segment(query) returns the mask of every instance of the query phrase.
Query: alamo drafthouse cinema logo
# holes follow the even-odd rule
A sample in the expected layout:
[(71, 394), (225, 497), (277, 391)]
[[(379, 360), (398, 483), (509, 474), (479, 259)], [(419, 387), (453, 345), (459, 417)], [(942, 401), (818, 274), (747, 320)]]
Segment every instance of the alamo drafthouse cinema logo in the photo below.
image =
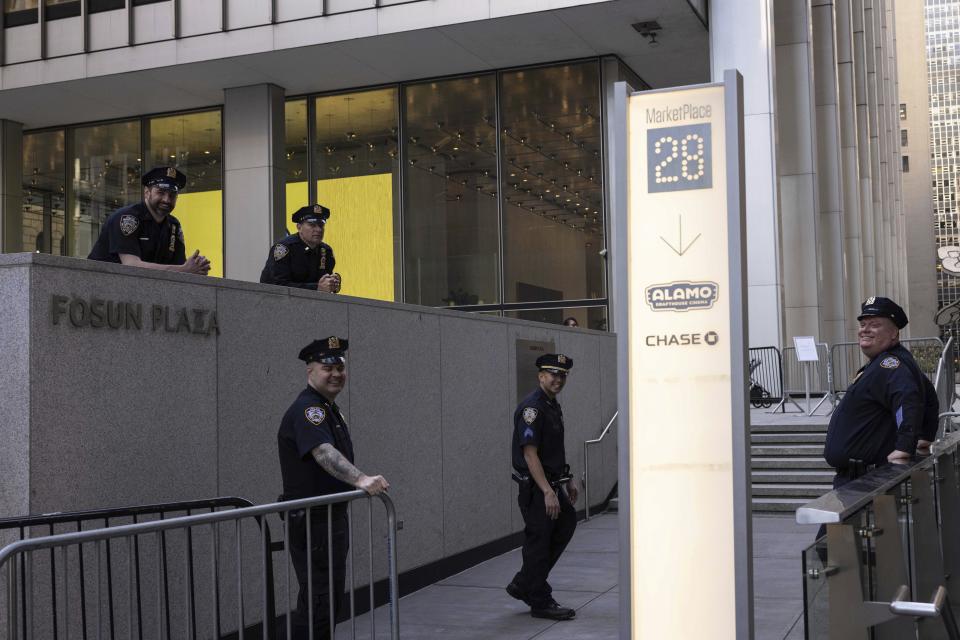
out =
[(645, 291), (646, 302), (653, 311), (676, 311), (683, 312), (691, 310), (711, 309), (718, 298), (718, 283), (706, 281), (702, 282), (679, 281), (663, 284), (657, 284), (647, 287)]

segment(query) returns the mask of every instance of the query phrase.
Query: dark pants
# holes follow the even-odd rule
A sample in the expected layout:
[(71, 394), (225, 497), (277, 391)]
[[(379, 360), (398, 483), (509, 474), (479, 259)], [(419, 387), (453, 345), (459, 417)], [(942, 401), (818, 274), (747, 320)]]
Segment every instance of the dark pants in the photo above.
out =
[(576, 513), (563, 490), (557, 490), (560, 506), (560, 514), (556, 520), (552, 520), (546, 513), (543, 492), (535, 485), (522, 485), (519, 492), (518, 503), (525, 525), (525, 539), (522, 549), (523, 565), (512, 581), (526, 594), (529, 602), (534, 606), (542, 604), (550, 598), (552, 590), (546, 579), (574, 534), (576, 526)]
[[(326, 511), (322, 508), (314, 508), (311, 520), (309, 563), (311, 567), (308, 573), (307, 535), (305, 514), (301, 511), (290, 512), (290, 554), (299, 585), (299, 592), (296, 608), (292, 615), (292, 631), (294, 640), (307, 640), (309, 636), (309, 612), (312, 605), (313, 615), (313, 640), (331, 640), (330, 607), (330, 563)], [(337, 621), (343, 608), (342, 604), (346, 570), (346, 558), (349, 545), (346, 511), (335, 506), (332, 519), (332, 561), (334, 620)], [(308, 591), (308, 582), (312, 577), (312, 603)]]

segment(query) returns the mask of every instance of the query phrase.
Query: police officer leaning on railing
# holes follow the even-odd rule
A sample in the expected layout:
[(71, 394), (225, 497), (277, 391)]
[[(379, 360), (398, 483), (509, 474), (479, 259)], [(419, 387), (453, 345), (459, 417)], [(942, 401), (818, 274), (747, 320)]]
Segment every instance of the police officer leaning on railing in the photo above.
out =
[(837, 471), (833, 488), (838, 488), (877, 465), (907, 462), (914, 453), (920, 438), (925, 445), (936, 436), (936, 392), (920, 369), (910, 352), (899, 343), (899, 331), (909, 323), (904, 310), (889, 298), (870, 297), (862, 305), (859, 321), (858, 341), (862, 352), (870, 360), (858, 372), (831, 417), (825, 443), (824, 458)]
[[(389, 489), (389, 483), (381, 475), (367, 476), (354, 466), (353, 444), (345, 421), (335, 400), (347, 382), (346, 362), (347, 340), (332, 336), (311, 342), (299, 352), (299, 358), (307, 364), (307, 385), (284, 414), (278, 433), (278, 446), (283, 488), (280, 500), (292, 500), (362, 489), (373, 496)], [(289, 551), (299, 585), (298, 605), (292, 615), (293, 638), (306, 639), (309, 635), (309, 608), (313, 608), (313, 639), (328, 640), (330, 636), (329, 603), (329, 572), (326, 507), (311, 508), (310, 529), (310, 559), (312, 579), (312, 604), (308, 599), (307, 524), (304, 509), (289, 512)], [(334, 603), (335, 620), (339, 618), (346, 571), (346, 559), (349, 543), (346, 502), (332, 505), (331, 515)]]

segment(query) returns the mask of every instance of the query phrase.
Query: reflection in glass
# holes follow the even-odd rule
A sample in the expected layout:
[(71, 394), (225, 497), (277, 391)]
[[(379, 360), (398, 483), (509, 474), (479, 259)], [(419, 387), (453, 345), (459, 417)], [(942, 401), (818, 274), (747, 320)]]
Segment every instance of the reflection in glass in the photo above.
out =
[(597, 62), (583, 63), (508, 72), (502, 75), (502, 166), (503, 176), (505, 302), (537, 302), (555, 300), (593, 299), (605, 297), (605, 264), (599, 253), (604, 247), (599, 66)]
[(508, 311), (504, 312), (505, 317), (551, 324), (563, 324), (569, 318), (576, 320), (578, 328), (591, 329), (601, 331), (608, 331), (607, 312), (606, 306), (589, 307), (537, 309), (517, 311)]
[(145, 121), (147, 145), (145, 169), (163, 165), (174, 165), (187, 176), (187, 184), (178, 197), (174, 215), (183, 226), (187, 256), (198, 250), (212, 261), (210, 275), (223, 276), (222, 142), (220, 110), (151, 118)]
[(497, 184), (495, 97), (495, 76), (488, 75), (411, 85), (405, 88), (404, 254), (406, 302), (433, 306), (499, 303)]
[(302, 99), (286, 101), (285, 106), (285, 163), (286, 205), (289, 214), (307, 203), (307, 185), (309, 173), (307, 118), (307, 99)]
[(72, 155), (69, 159), (72, 196), (67, 208), (70, 243), (68, 255), (86, 257), (98, 236), (101, 225), (114, 210), (142, 199), (140, 180), (142, 166), (140, 154), (140, 121), (130, 121), (76, 128), (68, 132), (72, 139)]
[[(6, 13), (10, 13), (18, 11), (36, 9), (38, 8), (38, 0), (5, 0), (4, 5), (4, 10)], [(48, 7), (55, 5), (66, 4), (71, 2), (75, 2), (78, 0), (45, 0), (44, 5)]]
[(66, 251), (64, 239), (64, 191), (65, 179), (64, 156), (64, 130), (27, 134), (23, 135), (23, 208), (21, 246), (6, 249), (65, 255)]
[[(395, 87), (361, 92), (318, 97), (315, 102), (314, 175), (317, 181), (317, 202), (331, 209), (331, 217), (326, 228), (324, 241), (333, 248), (343, 282), (341, 294), (395, 301), (398, 287), (395, 261), (399, 239), (394, 231), (398, 214), (396, 192), (398, 187), (397, 92)], [(288, 200), (287, 207), (290, 212), (308, 203), (304, 194), (303, 198)]]

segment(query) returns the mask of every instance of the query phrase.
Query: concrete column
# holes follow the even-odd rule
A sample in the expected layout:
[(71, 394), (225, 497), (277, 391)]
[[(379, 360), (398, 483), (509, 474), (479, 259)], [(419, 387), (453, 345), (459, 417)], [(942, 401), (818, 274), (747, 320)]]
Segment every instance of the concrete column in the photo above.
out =
[(775, 0), (774, 5), (777, 104), (778, 108), (778, 169), (781, 198), (785, 322), (787, 339), (797, 335), (813, 335), (822, 340), (822, 306), (818, 268), (821, 263), (819, 236), (819, 194), (816, 170), (817, 134), (814, 100), (813, 63), (813, 44), (811, 40), (811, 17), (809, 0)]
[(273, 239), (284, 236), (285, 198), (283, 167), (284, 153), (284, 89), (274, 85), (262, 84), (226, 89), (224, 93), (224, 160), (225, 192), (224, 231), (225, 277), (256, 282)]
[(711, 0), (710, 5), (710, 24), (711, 72), (715, 81), (722, 81), (724, 69), (738, 69), (744, 77), (744, 128), (745, 150), (746, 211), (747, 221), (749, 326), (751, 346), (782, 345), (784, 334), (783, 287), (781, 247), (781, 220), (779, 212), (779, 189), (777, 181), (776, 132), (776, 95), (774, 90), (773, 11), (772, 0)]
[(878, 132), (882, 180), (881, 187), (882, 194), (883, 242), (884, 290), (890, 298), (899, 299), (895, 284), (895, 253), (893, 249), (894, 209), (893, 168), (891, 164), (892, 150), (892, 134), (889, 109), (890, 99), (890, 83), (889, 58), (887, 54), (886, 0), (874, 0), (874, 16), (876, 28), (875, 48), (877, 59)]
[(873, 209), (870, 223), (872, 231), (873, 253), (875, 260), (875, 288), (867, 291), (868, 295), (890, 295), (886, 292), (885, 259), (883, 237), (883, 195), (882, 186), (884, 182), (881, 160), (880, 145), (880, 120), (878, 110), (878, 100), (877, 55), (876, 44), (878, 27), (874, 8), (875, 0), (863, 0), (864, 14), (863, 20), (865, 39), (865, 49), (867, 88), (867, 113), (869, 125), (869, 140), (871, 175), (871, 195), (873, 202)]
[(852, 0), (852, 14), (853, 44), (852, 55), (854, 70), (854, 89), (857, 121), (858, 169), (860, 188), (860, 208), (862, 259), (862, 285), (861, 300), (870, 295), (876, 295), (876, 263), (875, 242), (873, 232), (874, 205), (873, 192), (873, 168), (870, 149), (870, 126), (867, 72), (867, 42), (864, 19), (864, 0)]
[(861, 224), (860, 181), (858, 157), (858, 129), (855, 92), (855, 75), (853, 50), (852, 0), (836, 0), (834, 14), (836, 23), (835, 28), (837, 47), (837, 68), (840, 129), (840, 146), (843, 211), (843, 232), (845, 304), (845, 341), (854, 340), (856, 333), (856, 318), (858, 314), (860, 301), (864, 298), (862, 281), (863, 255)]
[(10, 253), (23, 251), (22, 242), (23, 228), (22, 206), (22, 124), (7, 120), (0, 120), (0, 248), (3, 252)]
[(823, 329), (821, 339), (831, 344), (845, 341), (845, 289), (846, 275), (844, 267), (843, 182), (841, 171), (841, 139), (838, 89), (835, 5), (833, 0), (813, 0), (811, 10), (813, 45), (817, 143), (817, 160), (816, 164), (819, 212), (817, 240), (821, 262), (819, 273), (822, 310), (821, 325)]

